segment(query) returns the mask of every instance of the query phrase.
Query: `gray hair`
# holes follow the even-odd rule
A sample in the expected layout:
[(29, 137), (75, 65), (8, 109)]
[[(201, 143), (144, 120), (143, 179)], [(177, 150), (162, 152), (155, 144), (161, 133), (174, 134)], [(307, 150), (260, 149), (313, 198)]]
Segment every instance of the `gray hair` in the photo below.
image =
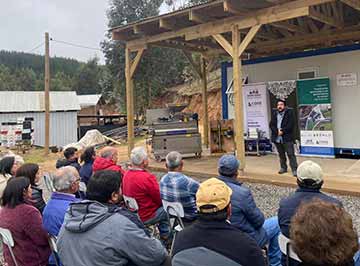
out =
[(53, 183), (53, 185), (56, 191), (65, 191), (70, 189), (72, 184), (76, 181), (79, 177), (78, 173), (75, 167), (71, 166), (66, 166), (59, 169), (58, 169), (52, 177)]
[(169, 153), (168, 154), (166, 157), (166, 163), (167, 167), (171, 170), (176, 168), (180, 166), (181, 164), (182, 159), (182, 155), (178, 152), (177, 151), (173, 151)]
[(143, 163), (144, 163), (144, 161), (148, 159), (148, 156), (145, 148), (143, 147), (135, 147), (131, 152), (130, 160), (132, 165), (139, 166)]

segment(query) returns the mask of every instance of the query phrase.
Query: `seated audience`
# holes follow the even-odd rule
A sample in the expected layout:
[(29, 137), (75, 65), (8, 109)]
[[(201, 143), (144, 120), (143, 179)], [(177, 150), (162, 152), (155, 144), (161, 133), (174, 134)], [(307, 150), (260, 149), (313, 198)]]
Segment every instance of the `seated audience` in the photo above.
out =
[(117, 165), (118, 157), (118, 152), (116, 148), (112, 147), (106, 147), (101, 150), (100, 157), (96, 157), (96, 158), (93, 164), (93, 171), (94, 173), (101, 170), (110, 170), (120, 172), (124, 176), (124, 172), (121, 166)]
[[(29, 179), (25, 177), (17, 177), (9, 180), (3, 194), (2, 203), (2, 209), (0, 209), (0, 227), (8, 229), (11, 233), (15, 243), (13, 251), (19, 266), (46, 266), (51, 252), (48, 242), (48, 237), (47, 233), (42, 226), (42, 220), (40, 212), (30, 204), (25, 203), (31, 200), (32, 194), (31, 184)], [(12, 258), (6, 244), (3, 247), (4, 250), (5, 260), (8, 266), (14, 266)]]
[(81, 167), (78, 161), (78, 153), (77, 155), (78, 150), (74, 147), (70, 147), (66, 149), (65, 149), (63, 153), (63, 154), (65, 158), (63, 159), (59, 159), (56, 163), (56, 168), (58, 169), (65, 166), (72, 166), (76, 168), (79, 172)]
[(71, 204), (66, 214), (64, 223), (59, 234), (57, 243), (59, 251), (60, 258), (64, 266), (115, 265), (139, 265), (157, 266), (162, 264), (167, 259), (167, 253), (160, 241), (147, 235), (145, 228), (136, 215), (123, 208), (119, 207), (119, 203), (122, 198), (121, 189), (121, 173), (113, 171), (98, 171), (90, 178), (87, 188), (87, 196), (88, 200)]
[(94, 147), (89, 147), (85, 149), (80, 158), (81, 163), (83, 163), (83, 165), (81, 167), (80, 172), (81, 182), (84, 182), (87, 186), (87, 184), (89, 180), (92, 175), (93, 171), (93, 165), (94, 161), (96, 158), (96, 153)]
[[(342, 206), (341, 202), (335, 198), (324, 194), (320, 191), (323, 184), (323, 173), (321, 167), (317, 164), (311, 161), (305, 161), (300, 164), (297, 170), (297, 180), (298, 188), (293, 194), (288, 197), (281, 200), (280, 205), (278, 212), (279, 223), (281, 230), (282, 234), (289, 238), (290, 238), (290, 224), (292, 219), (301, 203), (317, 198), (326, 201), (337, 204), (340, 206)], [(294, 260), (290, 260), (290, 265), (294, 266), (299, 264)], [(282, 256), (282, 265), (286, 265), (285, 257), (286, 256)]]
[(17, 170), (24, 162), (21, 156), (15, 155), (10, 155), (3, 157), (0, 161), (0, 200), (1, 200), (3, 192), (6, 186), (7, 182), (10, 178), (15, 176)]
[(181, 203), (184, 209), (185, 216), (184, 219), (185, 222), (190, 222), (195, 220), (197, 214), (196, 204), (196, 200), (195, 196), (197, 191), (199, 187), (199, 183), (191, 178), (187, 176), (182, 173), (183, 165), (182, 155), (178, 152), (174, 151), (169, 153), (166, 157), (166, 166), (168, 170), (168, 173), (162, 177), (160, 184), (160, 193), (162, 199), (171, 202), (177, 202)]
[(273, 217), (266, 220), (263, 213), (261, 211), (256, 205), (255, 201), (249, 188), (245, 187), (241, 182), (237, 181), (238, 171), (240, 164), (237, 158), (233, 155), (225, 155), (220, 158), (218, 165), (219, 179), (228, 185), (232, 190), (231, 203), (232, 209), (231, 224), (238, 228), (242, 231), (246, 233), (256, 241), (260, 248), (265, 248), (268, 243), (269, 247), (268, 253), (269, 257), (270, 265), (275, 266), (280, 265), (281, 257), (281, 252), (278, 243), (278, 238), (280, 230), (277, 217)]
[(229, 223), (231, 212), (231, 197), (232, 191), (225, 183), (216, 178), (213, 178), (201, 183), (196, 195), (196, 202), (198, 210), (198, 221), (177, 234), (174, 242), (172, 262), (172, 266), (196, 266), (200, 265), (213, 266), (262, 266), (266, 264), (261, 250), (253, 239)]
[[(52, 193), (51, 197), (43, 212), (43, 223), (44, 227), (50, 235), (57, 237), (61, 227), (64, 221), (65, 214), (71, 203), (78, 201), (75, 196), (79, 189), (80, 178), (79, 174), (75, 168), (71, 166), (66, 166), (57, 170), (53, 176), (53, 185), (56, 191)], [(49, 260), (49, 265), (55, 265), (55, 260), (52, 255)]]
[(163, 239), (167, 239), (169, 235), (169, 227), (167, 214), (163, 208), (160, 193), (159, 185), (155, 176), (146, 170), (149, 163), (146, 150), (142, 147), (137, 147), (132, 150), (130, 158), (131, 162), (131, 166), (124, 176), (123, 183), (123, 195), (133, 198), (136, 200), (139, 207), (138, 213), (140, 218), (144, 224), (154, 224), (159, 223), (159, 228), (160, 234)]
[(302, 261), (301, 266), (350, 266), (354, 265), (353, 255), (359, 250), (358, 237), (353, 225), (351, 215), (344, 210), (345, 209), (336, 204), (317, 199), (305, 203), (300, 206), (292, 219), (290, 233), (294, 250)]
[(40, 167), (36, 164), (30, 163), (28, 163), (23, 165), (18, 169), (16, 173), (16, 177), (25, 177), (29, 178), (32, 190), (32, 196), (31, 201), (32, 205), (40, 211), (40, 213), (43, 213), (44, 207), (45, 209), (46, 204), (43, 198), (43, 193), (41, 188), (39, 188), (38, 184), (40, 180), (41, 176)]

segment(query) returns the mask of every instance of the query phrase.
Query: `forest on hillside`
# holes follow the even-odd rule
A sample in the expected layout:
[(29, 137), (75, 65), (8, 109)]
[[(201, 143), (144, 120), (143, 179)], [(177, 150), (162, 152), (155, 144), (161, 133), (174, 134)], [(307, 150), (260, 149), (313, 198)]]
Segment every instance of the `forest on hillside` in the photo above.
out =
[[(44, 56), (19, 52), (9, 51), (0, 51), (0, 91), (37, 91), (44, 90)], [(103, 75), (104, 67), (99, 65), (97, 58), (93, 58), (85, 63), (72, 59), (57, 57), (51, 58), (50, 68), (51, 78), (51, 90), (60, 91), (74, 90), (79, 94), (86, 94), (99, 93), (102, 91), (100, 79)]]

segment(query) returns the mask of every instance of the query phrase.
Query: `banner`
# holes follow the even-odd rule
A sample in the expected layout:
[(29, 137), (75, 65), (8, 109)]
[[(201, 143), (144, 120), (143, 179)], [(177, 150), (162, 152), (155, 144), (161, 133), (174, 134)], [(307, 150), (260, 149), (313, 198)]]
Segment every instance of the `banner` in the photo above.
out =
[[(244, 118), (244, 131), (248, 132), (249, 128), (256, 128), (260, 131), (262, 136), (268, 138), (270, 137), (269, 130), (268, 103), (267, 98), (267, 91), (265, 83), (259, 83), (253, 84), (243, 85), (243, 94)], [(228, 94), (228, 119), (234, 119), (235, 115), (234, 111), (233, 92), (232, 87), (229, 87), (226, 93)]]
[(335, 157), (334, 143), (332, 119), (332, 109), (330, 87), (330, 82), (329, 78), (321, 78), (317, 79), (297, 80), (297, 90), (299, 109), (300, 132), (301, 136), (301, 144), (300, 153), (303, 155), (316, 155), (326, 157)]

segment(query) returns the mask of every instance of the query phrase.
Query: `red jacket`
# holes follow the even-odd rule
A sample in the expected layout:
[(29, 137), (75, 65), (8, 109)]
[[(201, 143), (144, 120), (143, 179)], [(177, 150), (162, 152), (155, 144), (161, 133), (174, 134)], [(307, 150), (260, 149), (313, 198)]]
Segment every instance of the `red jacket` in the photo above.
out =
[[(18, 265), (35, 266), (46, 266), (51, 252), (48, 242), (48, 234), (43, 228), (41, 214), (35, 207), (27, 204), (20, 204), (15, 209), (5, 208), (0, 209), (0, 227), (10, 230), (15, 243), (15, 245), (13, 249)], [(4, 244), (4, 250), (5, 260), (9, 266), (13, 266), (14, 265), (8, 248)]]
[(125, 174), (123, 180), (122, 186), (122, 190), (124, 195), (130, 197), (135, 198), (139, 207), (138, 213), (142, 221), (145, 222), (154, 217), (156, 210), (162, 206), (162, 202), (160, 196), (160, 192), (159, 185), (157, 181), (155, 176), (145, 170), (139, 170), (129, 169)]
[(105, 170), (119, 171), (123, 176), (125, 172), (124, 171), (121, 166), (118, 165), (112, 161), (112, 160), (100, 157), (96, 157), (96, 158), (93, 164), (93, 173), (95, 173), (96, 171)]

